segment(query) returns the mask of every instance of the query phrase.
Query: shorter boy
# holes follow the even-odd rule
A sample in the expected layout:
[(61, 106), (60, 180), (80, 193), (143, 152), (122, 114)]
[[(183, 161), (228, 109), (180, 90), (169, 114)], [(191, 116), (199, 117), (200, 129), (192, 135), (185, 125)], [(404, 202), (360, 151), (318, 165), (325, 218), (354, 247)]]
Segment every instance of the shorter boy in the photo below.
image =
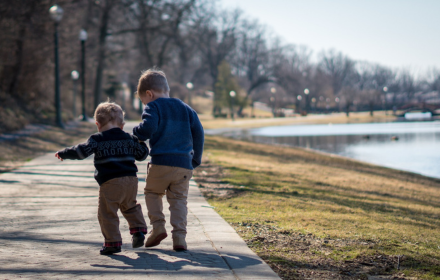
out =
[(103, 247), (100, 251), (101, 256), (121, 252), (122, 239), (119, 229), (119, 219), (117, 214), (118, 208), (128, 222), (132, 239), (132, 245), (134, 249), (143, 245), (147, 228), (141, 208), (136, 199), (138, 189), (137, 168), (135, 160), (142, 161), (147, 158), (149, 151), (145, 144), (139, 141), (137, 137), (123, 131), (124, 124), (124, 113), (121, 107), (114, 103), (104, 102), (97, 107), (94, 116), (99, 133), (92, 134), (87, 142), (57, 152), (54, 156), (61, 160), (66, 159), (84, 159), (94, 153), (95, 178), (100, 186), (99, 192), (98, 218), (105, 241)]
[(173, 250), (187, 250), (186, 236), (187, 232), (187, 200), (189, 188), (189, 182), (193, 174), (193, 169), (201, 164), (204, 141), (204, 131), (196, 112), (181, 100), (169, 97), (169, 88), (165, 74), (161, 71), (152, 69), (143, 73), (139, 80), (138, 89), (138, 95), (145, 107), (142, 116), (142, 123), (133, 129), (133, 133), (142, 141), (149, 140), (151, 161), (148, 165), (146, 186), (144, 190), (149, 219), (153, 227), (152, 232), (147, 239), (145, 246), (150, 247), (157, 246), (167, 235), (165, 227), (165, 217), (163, 212), (162, 198), (165, 194), (170, 205), (170, 221), (172, 228)]

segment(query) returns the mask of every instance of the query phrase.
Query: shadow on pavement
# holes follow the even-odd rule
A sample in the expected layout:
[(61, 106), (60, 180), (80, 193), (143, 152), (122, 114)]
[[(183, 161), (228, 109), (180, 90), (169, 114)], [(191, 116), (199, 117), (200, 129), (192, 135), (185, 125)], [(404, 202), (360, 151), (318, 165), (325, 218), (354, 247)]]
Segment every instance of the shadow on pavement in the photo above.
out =
[[(1, 234), (0, 235), (0, 240), (15, 242), (24, 242), (39, 243), (37, 244), (44, 243), (51, 244), (55, 243), (76, 244), (89, 245), (93, 245), (97, 247), (95, 248), (99, 248), (102, 246), (102, 242), (90, 242), (82, 240), (80, 241), (72, 240), (67, 238), (65, 239), (46, 238), (43, 236), (37, 236), (29, 233), (17, 232), (6, 232)], [(72, 223), (72, 219), (67, 222)], [(29, 228), (31, 229), (33, 228), (30, 224)], [(42, 227), (41, 226), (35, 228)]]
[(110, 255), (109, 257), (115, 260), (122, 261), (125, 265), (116, 266), (112, 265), (103, 265), (95, 264), (90, 266), (97, 267), (119, 269), (141, 269), (164, 270), (169, 271), (172, 265), (172, 270), (179, 271), (185, 266), (202, 267), (228, 269), (230, 269), (225, 261), (234, 263), (234, 268), (244, 268), (262, 263), (258, 260), (244, 256), (236, 256), (232, 257), (226, 256), (222, 257), (217, 254), (212, 254), (193, 251), (178, 252), (163, 250), (153, 250), (156, 252), (166, 255), (170, 260), (163, 259), (158, 255), (154, 253), (142, 252), (135, 252), (138, 256), (137, 258), (133, 258), (123, 255)]

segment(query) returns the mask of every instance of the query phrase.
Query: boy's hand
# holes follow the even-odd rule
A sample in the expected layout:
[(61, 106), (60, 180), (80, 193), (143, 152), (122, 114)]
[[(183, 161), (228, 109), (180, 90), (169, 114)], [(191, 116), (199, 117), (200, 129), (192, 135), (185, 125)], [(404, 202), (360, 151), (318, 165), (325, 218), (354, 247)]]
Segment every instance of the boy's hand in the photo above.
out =
[(59, 156), (58, 151), (55, 155), (55, 157), (56, 157), (62, 161), (64, 160)]

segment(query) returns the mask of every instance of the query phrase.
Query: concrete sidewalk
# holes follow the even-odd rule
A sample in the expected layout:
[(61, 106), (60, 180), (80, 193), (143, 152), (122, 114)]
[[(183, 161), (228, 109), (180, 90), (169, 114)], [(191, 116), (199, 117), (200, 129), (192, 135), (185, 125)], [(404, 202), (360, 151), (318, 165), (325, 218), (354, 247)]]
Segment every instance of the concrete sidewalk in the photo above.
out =
[[(187, 242), (189, 251), (183, 252), (172, 251), (172, 242), (170, 236), (154, 249), (131, 248), (131, 238), (126, 220), (120, 215), (121, 231), (124, 243), (122, 252), (112, 256), (102, 256), (98, 254), (103, 242), (97, 218), (98, 186), (93, 177), (94, 168), (92, 160), (59, 162), (51, 153), (28, 162), (25, 166), (12, 172), (0, 175), (0, 265), (0, 274), (2, 279), (99, 279), (276, 279), (280, 279), (263, 261), (250, 250), (229, 224), (225, 222), (203, 198), (193, 181), (190, 187)], [(138, 200), (141, 204), (146, 218), (147, 214), (143, 193), (146, 162), (139, 164), (139, 189)], [(171, 229), (167, 224), (169, 233)], [(164, 202), (166, 209), (168, 204)]]

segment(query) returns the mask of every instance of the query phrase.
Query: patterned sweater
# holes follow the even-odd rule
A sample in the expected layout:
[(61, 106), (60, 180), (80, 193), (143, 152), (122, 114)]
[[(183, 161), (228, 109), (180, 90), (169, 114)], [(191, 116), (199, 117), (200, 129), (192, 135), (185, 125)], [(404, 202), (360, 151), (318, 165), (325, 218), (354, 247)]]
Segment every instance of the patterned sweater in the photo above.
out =
[(100, 185), (109, 180), (120, 177), (129, 176), (135, 176), (138, 170), (134, 160), (142, 161), (146, 159), (149, 153), (147, 146), (143, 142), (139, 142), (138, 138), (125, 132), (119, 128), (113, 128), (108, 130), (91, 135), (87, 142), (62, 150), (58, 152), (59, 156), (64, 159), (75, 159), (79, 160), (84, 159), (93, 154), (94, 154), (95, 175), (94, 176), (96, 180)]
[(138, 126), (133, 129), (133, 134), (143, 141), (149, 139), (151, 162), (153, 164), (180, 167), (192, 170), (201, 164), (204, 141), (204, 131), (196, 112), (190, 107), (179, 99), (171, 98), (158, 98), (145, 106), (142, 116), (142, 121)]

